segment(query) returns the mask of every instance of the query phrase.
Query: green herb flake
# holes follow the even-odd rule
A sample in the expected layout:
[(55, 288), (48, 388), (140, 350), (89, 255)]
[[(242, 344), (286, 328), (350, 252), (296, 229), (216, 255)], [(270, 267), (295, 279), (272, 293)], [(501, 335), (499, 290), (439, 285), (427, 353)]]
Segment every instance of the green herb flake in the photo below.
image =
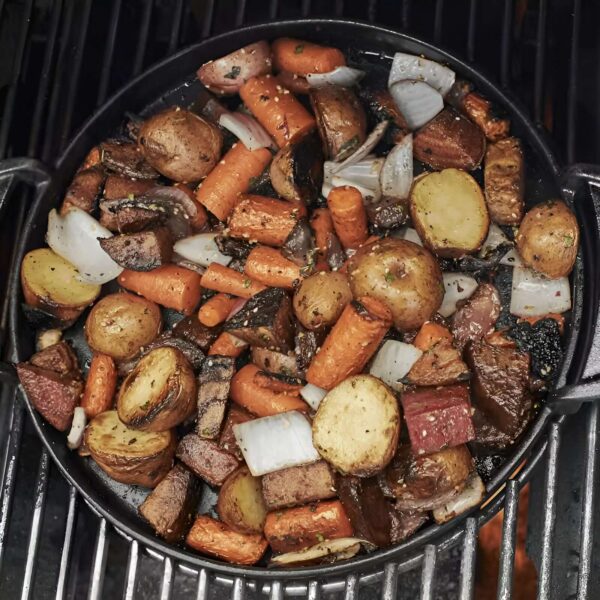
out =
[(321, 543), (325, 541), (325, 537), (320, 533), (318, 532), (315, 534), (317, 539), (319, 543)]
[(134, 200), (135, 198), (133, 193), (129, 193), (127, 196), (128, 199), (130, 200)]
[(353, 137), (342, 144), (337, 155), (336, 160), (341, 160), (347, 156), (359, 146), (360, 142), (358, 135), (353, 136)]
[(233, 66), (230, 72), (224, 75), (225, 78), (234, 80), (235, 79), (236, 79), (241, 72), (241, 67), (239, 66)]
[(565, 248), (572, 247), (574, 244), (574, 237), (570, 235), (564, 235), (563, 240), (563, 244)]
[(300, 54), (303, 52), (304, 48), (304, 44), (300, 44), (296, 45), (294, 52), (296, 54)]
[(246, 288), (250, 288), (251, 284), (251, 280), (247, 278), (243, 280), (243, 287)]
[(391, 272), (387, 272), (386, 274), (385, 272), (385, 281), (389, 284), (393, 282), (395, 278), (393, 274)]

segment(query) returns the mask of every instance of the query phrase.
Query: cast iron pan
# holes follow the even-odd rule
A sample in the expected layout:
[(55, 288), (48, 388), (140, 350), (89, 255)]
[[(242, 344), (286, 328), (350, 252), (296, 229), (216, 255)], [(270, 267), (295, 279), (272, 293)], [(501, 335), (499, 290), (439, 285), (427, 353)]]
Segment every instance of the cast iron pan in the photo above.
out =
[[(401, 33), (362, 23), (330, 20), (301, 20), (252, 26), (218, 36), (188, 48), (158, 64), (132, 81), (112, 98), (84, 125), (51, 171), (38, 162), (25, 159), (7, 161), (1, 165), (0, 180), (9, 177), (20, 178), (36, 185), (37, 193), (18, 246), (17, 266), (27, 251), (44, 245), (48, 211), (59, 204), (70, 181), (90, 148), (114, 132), (122, 122), (126, 111), (145, 115), (171, 104), (190, 105), (200, 87), (194, 73), (200, 65), (255, 41), (290, 36), (331, 44), (345, 51), (352, 61), (373, 71), (389, 69), (391, 55), (398, 51), (420, 54), (447, 64), (510, 114), (512, 132), (523, 140), (526, 156), (526, 197), (529, 204), (561, 195), (559, 168), (543, 135), (527, 118), (519, 104), (472, 67), (438, 48)], [(485, 479), (490, 494), (506, 480), (529, 451), (558, 406), (571, 408), (592, 397), (595, 389), (579, 385), (564, 386), (568, 383), (579, 384), (586, 364), (597, 364), (588, 355), (592, 344), (598, 304), (593, 266), (586, 258), (598, 254), (599, 239), (594, 205), (577, 206), (582, 232), (582, 249), (572, 276), (573, 308), (565, 333), (566, 349), (565, 358), (554, 395), (539, 412), (522, 439), (494, 467)], [(273, 577), (274, 571), (263, 567), (242, 567), (211, 560), (180, 546), (169, 545), (155, 536), (149, 525), (138, 516), (137, 508), (147, 493), (145, 489), (120, 484), (108, 478), (91, 459), (83, 459), (67, 449), (65, 436), (44, 422), (27, 400), (27, 406), (42, 440), (65, 476), (79, 491), (89, 504), (125, 534), (170, 557), (227, 575), (246, 575), (256, 579)], [(315, 577), (366, 570), (391, 560), (398, 562), (413, 554), (425, 544), (451, 534), (465, 514), (442, 526), (429, 525), (401, 545), (332, 565), (276, 571), (279, 578)], [(17, 268), (13, 270), (9, 293), (13, 296), (9, 322), (14, 361), (27, 359), (34, 352), (34, 335), (19, 306), (22, 301)], [(69, 334), (86, 368), (89, 354), (79, 330)], [(206, 485), (200, 511), (209, 511), (215, 500), (215, 493)], [(510, 280), (507, 285), (498, 280), (505, 305), (510, 291)], [(569, 181), (579, 182), (582, 172), (572, 171)], [(575, 185), (570, 185), (566, 199), (571, 204)], [(486, 508), (489, 518), (499, 503), (495, 503)]]

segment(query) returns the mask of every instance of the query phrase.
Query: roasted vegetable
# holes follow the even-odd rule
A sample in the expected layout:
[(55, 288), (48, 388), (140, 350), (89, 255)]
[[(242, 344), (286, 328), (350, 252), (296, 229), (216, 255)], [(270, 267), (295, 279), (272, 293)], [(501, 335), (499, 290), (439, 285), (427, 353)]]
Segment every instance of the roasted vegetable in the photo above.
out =
[(299, 377), (299, 372), (296, 362), (295, 354), (285, 354), (266, 349), (254, 345), (251, 349), (251, 356), (252, 362), (262, 370), (268, 372), (278, 375), (282, 375), (292, 377)]
[(368, 220), (372, 227), (385, 231), (399, 228), (407, 221), (409, 214), (408, 201), (390, 197), (385, 197), (378, 199), (367, 197), (365, 200), (365, 206), (367, 213)]
[(176, 464), (148, 496), (139, 507), (139, 512), (152, 526), (156, 533), (170, 543), (175, 543), (183, 539), (189, 529), (194, 518), (200, 494), (199, 482), (190, 471), (180, 464)]
[(85, 329), (87, 343), (94, 351), (108, 355), (117, 360), (123, 360), (133, 357), (139, 352), (140, 348), (150, 343), (160, 332), (162, 325), (161, 313), (157, 305), (144, 298), (127, 293), (118, 293), (105, 296), (91, 310), (86, 320)]
[(135, 233), (151, 227), (160, 227), (167, 220), (167, 215), (156, 206), (150, 207), (148, 203), (126, 197), (113, 200), (104, 200), (100, 201), (100, 223), (110, 231), (122, 233)]
[(249, 421), (255, 418), (254, 416), (239, 406), (232, 404), (228, 411), (224, 422), (219, 440), (219, 445), (222, 449), (235, 456), (240, 462), (244, 459), (236, 440), (233, 428), (235, 425)]
[(177, 447), (177, 458), (189, 467), (196, 475), (210, 484), (218, 486), (222, 485), (229, 475), (237, 469), (239, 464), (235, 456), (224, 450), (216, 443), (210, 440), (204, 440), (194, 433), (190, 433), (182, 438)]
[(166, 475), (172, 467), (176, 441), (175, 433), (171, 430), (160, 432), (146, 432), (129, 428), (121, 422), (116, 411), (112, 410), (100, 414), (89, 423), (85, 433), (85, 446), (96, 463), (112, 478), (122, 483), (140, 485), (146, 487), (155, 487)]
[(109, 171), (128, 178), (145, 179), (156, 179), (159, 174), (146, 160), (143, 154), (135, 143), (127, 142), (116, 140), (109, 140), (100, 144), (100, 149), (102, 165)]
[(106, 176), (103, 170), (97, 167), (87, 169), (81, 170), (76, 174), (68, 188), (61, 207), (61, 213), (63, 213), (71, 207), (74, 206), (90, 214), (96, 207), (97, 201), (103, 186)]
[(420, 386), (435, 386), (452, 384), (465, 379), (469, 377), (469, 371), (467, 366), (461, 358), (460, 354), (451, 341), (447, 339), (441, 339), (425, 351), (412, 367), (407, 376), (408, 382)]
[(200, 437), (208, 439), (217, 439), (219, 435), (227, 406), (231, 381), (235, 371), (235, 359), (231, 357), (211, 356), (204, 362), (198, 378), (197, 417), (196, 431)]
[(299, 219), (294, 227), (289, 234), (281, 248), (282, 255), (302, 268), (301, 274), (306, 275), (312, 271), (315, 263), (315, 255), (316, 251), (311, 229), (307, 219), (303, 217)]
[(207, 352), (212, 344), (217, 338), (220, 332), (220, 327), (209, 328), (201, 324), (195, 315), (184, 318), (177, 323), (173, 329), (174, 335), (191, 342), (198, 346), (203, 352)]
[(132, 195), (135, 197), (143, 194), (157, 185), (156, 180), (140, 179), (133, 179), (117, 175), (111, 174), (106, 177), (103, 192), (103, 199), (110, 200), (124, 199), (128, 198)]
[(127, 377), (121, 386), (117, 401), (118, 416), (124, 424), (133, 429), (148, 431), (165, 431), (184, 421), (194, 413), (196, 402), (196, 383), (191, 366), (183, 354), (177, 349), (170, 347), (162, 347), (151, 351), (139, 361), (136, 367)]
[(138, 233), (123, 234), (99, 240), (101, 247), (115, 262), (124, 268), (136, 271), (149, 271), (169, 262), (172, 254), (172, 240), (168, 228), (163, 227)]

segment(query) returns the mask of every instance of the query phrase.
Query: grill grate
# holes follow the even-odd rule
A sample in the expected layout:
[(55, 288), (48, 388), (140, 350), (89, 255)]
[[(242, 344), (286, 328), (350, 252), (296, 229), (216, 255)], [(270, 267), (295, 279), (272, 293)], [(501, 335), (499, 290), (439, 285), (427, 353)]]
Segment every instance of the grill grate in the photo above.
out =
[[(50, 162), (62, 151), (76, 127), (120, 85), (152, 63), (187, 44), (243, 24), (283, 18), (318, 16), (358, 18), (395, 27), (443, 45), (492, 73), (502, 84), (519, 95), (540, 127), (544, 124), (551, 132), (563, 159), (596, 162), (600, 160), (600, 135), (589, 136), (590, 120), (600, 130), (598, 91), (590, 77), (582, 77), (596, 56), (584, 55), (581, 39), (588, 39), (599, 10), (578, 0), (487, 0), (420, 0), (349, 2), (341, 0), (305, 0), (289, 1), (231, 0), (192, 2), (181, 0), (143, 0), (99, 2), (88, 0), (0, 0), (0, 47), (12, 64), (0, 66), (0, 157), (26, 155)], [(15, 390), (0, 389), (1, 502), (0, 507), (0, 588), (6, 598), (152, 597), (209, 599), (229, 594), (231, 598), (303, 596), (313, 600), (332, 592), (348, 600), (356, 598), (473, 598), (478, 530), (492, 510), (477, 513), (445, 538), (399, 565), (387, 564), (382, 570), (344, 579), (266, 584), (223, 577), (203, 569), (196, 571), (125, 538), (85, 504), (59, 474), (40, 444)], [(539, 501), (530, 503), (539, 534), (530, 538), (530, 550), (539, 563), (539, 598), (551, 598), (556, 585), (585, 599), (598, 582), (593, 555), (598, 408), (592, 405), (573, 418), (551, 423), (548, 438), (536, 447), (523, 469), (491, 503), (491, 508), (505, 508), (497, 598), (511, 598), (512, 590), (519, 489), (533, 477)], [(0, 298), (4, 298), (0, 333), (5, 333), (8, 299), (2, 282), (18, 275), (10, 253), (25, 215), (29, 192), (15, 183), (0, 191)], [(571, 476), (582, 481), (577, 502), (569, 495), (566, 504), (578, 518), (570, 539), (562, 527), (566, 494), (560, 484), (565, 464), (575, 454), (580, 458)], [(560, 562), (566, 547), (579, 554), (576, 574), (567, 585)], [(443, 573), (452, 564), (459, 564), (452, 576), (459, 586), (451, 592), (442, 588)], [(566, 543), (559, 548), (555, 542), (557, 532)], [(3, 354), (10, 358), (11, 349), (4, 343)], [(583, 435), (571, 437), (573, 427)], [(569, 444), (561, 444), (562, 437), (569, 436)]]

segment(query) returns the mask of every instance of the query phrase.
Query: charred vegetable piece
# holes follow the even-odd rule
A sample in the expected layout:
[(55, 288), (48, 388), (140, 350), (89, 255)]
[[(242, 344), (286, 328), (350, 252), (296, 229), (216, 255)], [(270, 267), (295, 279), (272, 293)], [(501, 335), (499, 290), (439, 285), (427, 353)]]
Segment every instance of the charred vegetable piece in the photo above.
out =
[(108, 170), (126, 177), (140, 179), (156, 179), (159, 174), (146, 160), (144, 156), (135, 143), (114, 140), (104, 142), (100, 145), (102, 165)]
[(329, 160), (342, 161), (355, 151), (366, 140), (366, 116), (363, 108), (355, 94), (351, 89), (339, 86), (328, 85), (317, 89), (312, 89), (310, 93), (311, 104), (316, 117), (319, 131), (325, 150), (326, 156)]
[(168, 228), (161, 228), (135, 233), (123, 234), (99, 240), (101, 247), (116, 263), (126, 269), (138, 271), (149, 271), (169, 262), (172, 254), (172, 239)]
[(386, 479), (396, 499), (396, 507), (402, 511), (421, 511), (430, 510), (445, 503), (463, 489), (469, 475), (473, 469), (472, 459), (466, 446), (462, 445), (447, 449), (427, 455), (417, 456), (406, 446), (400, 448), (396, 456), (386, 472)]
[(488, 208), (492, 221), (500, 225), (518, 225), (522, 220), (524, 209), (524, 158), (520, 142), (517, 138), (510, 137), (488, 145), (485, 157), (484, 177), (485, 183), (485, 195)]
[(327, 239), (326, 254), (327, 265), (334, 271), (341, 269), (345, 263), (346, 257), (339, 239), (337, 235), (333, 232), (331, 232)]
[(337, 487), (339, 497), (347, 513), (357, 538), (365, 539), (380, 547), (387, 547), (391, 544), (390, 533), (392, 525), (392, 506), (384, 496), (376, 478), (339, 477)]
[(247, 342), (253, 346), (263, 347), (280, 352), (285, 352), (293, 348), (293, 332), (291, 300), (285, 290), (278, 288), (269, 288), (251, 297), (243, 308), (224, 324), (224, 329), (231, 334)]
[(105, 200), (112, 200), (128, 198), (132, 195), (135, 197), (143, 194), (157, 185), (156, 180), (134, 179), (111, 174), (107, 177), (104, 185), (103, 196)]
[(198, 346), (203, 352), (207, 352), (212, 344), (220, 334), (221, 327), (207, 327), (200, 323), (196, 315), (192, 315), (184, 318), (177, 323), (173, 329), (173, 334), (178, 337), (182, 338)]
[(198, 481), (190, 471), (181, 465), (176, 464), (139, 507), (140, 514), (151, 524), (155, 531), (169, 543), (175, 543), (183, 539), (190, 527), (195, 515), (197, 505), (200, 495), (200, 489)]
[(222, 485), (229, 475), (238, 468), (239, 463), (235, 456), (224, 450), (214, 441), (202, 439), (194, 433), (190, 433), (182, 438), (177, 447), (176, 457), (184, 463), (199, 477), (212, 485), (218, 486)]
[(223, 235), (217, 235), (215, 238), (215, 242), (219, 250), (222, 254), (236, 258), (236, 259), (245, 260), (252, 250), (254, 246), (251, 244), (243, 240)]
[(262, 370), (277, 375), (282, 375), (290, 377), (298, 377), (300, 374), (296, 362), (295, 354), (285, 354), (269, 350), (265, 348), (257, 347), (251, 347), (251, 356), (252, 362)]
[(63, 375), (75, 372), (79, 372), (79, 367), (76, 355), (66, 341), (60, 341), (41, 350), (32, 356), (29, 361), (34, 366), (52, 371)]
[(547, 318), (538, 321), (532, 325), (527, 322), (520, 322), (507, 332), (507, 336), (515, 341), (518, 349), (522, 352), (529, 352), (531, 359), (531, 367), (532, 373), (546, 380), (553, 380), (562, 361), (563, 353), (559, 326), (556, 320), (551, 318)]
[(473, 373), (472, 389), (477, 406), (484, 411), (492, 423), (502, 431), (513, 436), (522, 429), (523, 423), (531, 419), (532, 399), (529, 389), (529, 372), (530, 360), (529, 355), (511, 348), (490, 345), (484, 342), (471, 343), (467, 350), (467, 361)]
[(198, 398), (197, 403), (198, 413), (196, 431), (201, 438), (212, 439), (218, 438), (225, 415), (231, 380), (235, 372), (235, 359), (231, 357), (217, 356), (211, 356), (203, 363), (198, 379)]
[(401, 400), (410, 438), (413, 453), (419, 455), (437, 452), (447, 447), (457, 446), (472, 440), (475, 436), (471, 416), (471, 408), (468, 385), (458, 385), (424, 389), (403, 393)]
[(270, 167), (270, 177), (273, 187), (279, 196), (287, 200), (301, 202), (310, 205), (318, 199), (323, 181), (323, 164), (324, 160), (321, 142), (315, 130), (311, 130), (301, 136), (296, 136), (285, 146), (281, 148), (273, 160)]
[(240, 424), (251, 420), (255, 418), (254, 416), (239, 406), (232, 404), (228, 410), (219, 440), (219, 446), (224, 450), (232, 454), (241, 462), (244, 459), (242, 453), (237, 443), (233, 429), (234, 425)]
[(476, 506), (483, 500), (486, 491), (483, 482), (477, 473), (473, 472), (469, 477), (462, 492), (444, 504), (434, 509), (433, 514), (434, 520), (439, 524), (444, 523), (450, 520)]
[(496, 114), (490, 102), (479, 94), (472, 92), (465, 96), (462, 102), (462, 107), (467, 116), (478, 125), (484, 132), (487, 139), (493, 142), (497, 141), (508, 136), (510, 128), (510, 120)]
[(100, 223), (113, 232), (128, 233), (132, 233), (139, 232), (147, 228), (160, 226), (166, 221), (167, 215), (156, 208), (149, 208), (143, 203), (138, 203), (134, 200), (129, 198), (124, 199), (108, 200), (104, 200), (100, 202)]
[(325, 461), (319, 461), (311, 464), (287, 468), (266, 474), (262, 478), (262, 493), (268, 510), (274, 510), (299, 505), (330, 498), (336, 495), (335, 479), (331, 470)]
[(369, 222), (374, 228), (384, 230), (389, 230), (398, 228), (406, 222), (409, 216), (409, 209), (407, 201), (389, 197), (385, 197), (376, 200), (368, 196), (365, 200), (365, 206)]
[(311, 229), (306, 218), (300, 218), (297, 222), (285, 241), (281, 249), (282, 255), (286, 258), (302, 268), (301, 273), (306, 274), (310, 273), (315, 263), (315, 257), (316, 251)]
[(360, 98), (365, 101), (367, 108), (377, 121), (391, 121), (395, 126), (396, 132), (401, 131), (407, 132), (409, 128), (407, 123), (397, 107), (391, 95), (387, 89), (379, 88), (371, 88), (361, 87), (359, 94)]
[(297, 321), (295, 335), (295, 345), (296, 365), (300, 372), (304, 372), (308, 367), (312, 361), (318, 349), (326, 337), (328, 331), (324, 328), (312, 331), (306, 329)]
[(74, 206), (90, 214), (95, 209), (97, 200), (102, 189), (106, 176), (103, 170), (97, 167), (83, 170), (77, 173), (66, 192), (61, 209), (62, 214), (70, 207)]
[(462, 360), (459, 352), (453, 345), (451, 341), (446, 339), (442, 339), (425, 351), (412, 367), (407, 377), (410, 383), (420, 386), (427, 386), (448, 385), (468, 378), (469, 372), (467, 365)]

